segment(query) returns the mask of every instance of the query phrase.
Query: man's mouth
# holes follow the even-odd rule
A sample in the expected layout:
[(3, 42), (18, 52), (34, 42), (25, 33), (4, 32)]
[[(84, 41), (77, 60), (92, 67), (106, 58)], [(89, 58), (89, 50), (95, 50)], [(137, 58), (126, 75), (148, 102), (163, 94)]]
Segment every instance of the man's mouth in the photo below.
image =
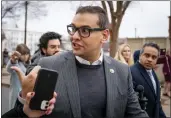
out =
[(74, 49), (75, 48), (81, 48), (82, 46), (76, 43), (72, 43)]
[(152, 67), (152, 65), (147, 63), (145, 65), (149, 67)]

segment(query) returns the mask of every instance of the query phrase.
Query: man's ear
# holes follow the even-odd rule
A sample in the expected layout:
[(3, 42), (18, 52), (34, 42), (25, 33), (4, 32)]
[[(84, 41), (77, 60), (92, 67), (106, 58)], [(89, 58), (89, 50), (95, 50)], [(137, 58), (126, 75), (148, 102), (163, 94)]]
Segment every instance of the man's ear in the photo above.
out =
[(44, 48), (42, 48), (43, 53), (46, 54), (46, 49)]
[(104, 43), (108, 40), (110, 34), (109, 29), (107, 29), (102, 32), (103, 34), (103, 40), (102, 38), (101, 42)]

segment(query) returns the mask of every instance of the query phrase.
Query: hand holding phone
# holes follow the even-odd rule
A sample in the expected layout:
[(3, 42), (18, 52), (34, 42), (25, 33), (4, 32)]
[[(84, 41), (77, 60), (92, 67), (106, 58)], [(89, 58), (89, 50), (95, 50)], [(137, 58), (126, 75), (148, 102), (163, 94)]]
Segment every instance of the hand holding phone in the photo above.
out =
[(53, 96), (53, 95), (55, 88), (58, 76), (58, 75), (57, 71), (52, 70), (43, 68), (41, 68), (38, 73), (35, 85), (33, 90), (35, 93), (34, 97), (30, 100), (30, 104), (29, 105), (32, 110), (46, 110), (46, 109), (49, 105), (49, 101)]
[(55, 92), (54, 91), (53, 98), (51, 98), (50, 102), (49, 100), (50, 105), (47, 109), (46, 111), (36, 110), (31, 110), (29, 106), (29, 105), (31, 98), (33, 98), (35, 94), (34, 92), (28, 92), (26, 96), (26, 102), (24, 103), (23, 112), (30, 118), (36, 118), (40, 117), (44, 115), (47, 115), (51, 114), (54, 108), (54, 106), (56, 101), (57, 93)]

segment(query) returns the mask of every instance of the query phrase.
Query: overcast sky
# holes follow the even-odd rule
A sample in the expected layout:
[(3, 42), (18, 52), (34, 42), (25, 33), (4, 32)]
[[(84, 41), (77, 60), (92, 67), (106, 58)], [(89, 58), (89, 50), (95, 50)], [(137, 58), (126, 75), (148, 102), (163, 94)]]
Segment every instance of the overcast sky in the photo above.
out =
[[(137, 29), (136, 32), (137, 36), (141, 37), (158, 36), (168, 36), (168, 23), (169, 25), (168, 17), (170, 14), (170, 2), (168, 1), (143, 1), (141, 2), (133, 2), (129, 8), (127, 10), (123, 19), (120, 29), (120, 37), (135, 37), (135, 28)], [(28, 30), (42, 32), (51, 31), (55, 31), (67, 36), (66, 25), (70, 24), (73, 17), (76, 9), (80, 2), (72, 2), (72, 3), (68, 1), (61, 1), (59, 2), (53, 2), (53, 4), (48, 4), (47, 8), (48, 10), (48, 15), (38, 20), (39, 19), (28, 20)], [(17, 22), (18, 26), (22, 29), (24, 25), (24, 16), (22, 19)], [(87, 4), (91, 4), (93, 2), (87, 2), (89, 3), (84, 2), (83, 5)], [(100, 5), (99, 1), (92, 4), (95, 4)]]

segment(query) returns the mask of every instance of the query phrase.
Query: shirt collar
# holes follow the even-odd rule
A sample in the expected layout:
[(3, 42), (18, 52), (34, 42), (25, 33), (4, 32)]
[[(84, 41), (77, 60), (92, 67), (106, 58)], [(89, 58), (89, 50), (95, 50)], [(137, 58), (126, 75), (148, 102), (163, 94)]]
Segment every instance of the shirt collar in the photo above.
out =
[[(145, 69), (146, 71), (152, 73), (152, 69)], [(138, 60), (140, 64), (141, 64), (140, 61), (141, 60)]]
[(146, 71), (152, 73), (152, 69), (147, 70), (146, 68)]
[(94, 61), (92, 64), (88, 61), (78, 56), (75, 56), (78, 61), (82, 64), (89, 65), (101, 65), (103, 60), (103, 50), (101, 50), (101, 54), (98, 60)]

